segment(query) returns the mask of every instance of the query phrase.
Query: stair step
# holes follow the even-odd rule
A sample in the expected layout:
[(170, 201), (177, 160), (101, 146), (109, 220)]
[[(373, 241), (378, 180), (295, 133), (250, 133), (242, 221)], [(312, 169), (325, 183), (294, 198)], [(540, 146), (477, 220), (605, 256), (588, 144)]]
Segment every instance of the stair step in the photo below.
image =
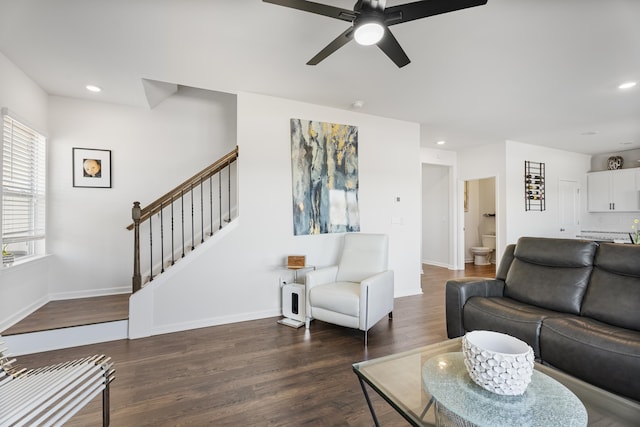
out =
[(5, 337), (10, 335), (50, 330), (75, 326), (122, 320), (127, 320), (129, 313), (129, 300), (130, 294), (111, 295), (64, 300), (51, 301), (0, 333)]
[(8, 348), (8, 353), (13, 356), (17, 356), (79, 346), (124, 339), (128, 339), (128, 320), (120, 320), (116, 321), (104, 322), (86, 325), (75, 326), (2, 336), (0, 340), (4, 342), (4, 347)]

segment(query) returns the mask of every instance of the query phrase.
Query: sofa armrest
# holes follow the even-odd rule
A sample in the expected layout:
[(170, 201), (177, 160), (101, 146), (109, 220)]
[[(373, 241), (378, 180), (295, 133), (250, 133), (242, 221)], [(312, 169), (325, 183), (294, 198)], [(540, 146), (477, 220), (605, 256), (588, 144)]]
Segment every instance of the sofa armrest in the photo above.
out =
[(464, 335), (465, 331), (463, 325), (463, 308), (467, 300), (473, 296), (494, 297), (498, 297), (503, 295), (504, 285), (504, 280), (476, 277), (447, 280), (446, 284), (446, 318), (447, 334), (450, 339)]
[(390, 312), (393, 310), (394, 298), (394, 273), (391, 269), (368, 278), (360, 282), (360, 312), (359, 329), (365, 331), (369, 329)]

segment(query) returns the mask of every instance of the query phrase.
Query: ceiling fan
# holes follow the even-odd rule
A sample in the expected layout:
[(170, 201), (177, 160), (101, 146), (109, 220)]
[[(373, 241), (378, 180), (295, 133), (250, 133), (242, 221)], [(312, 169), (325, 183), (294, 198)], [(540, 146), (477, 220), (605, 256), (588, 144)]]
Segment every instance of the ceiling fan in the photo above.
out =
[(386, 7), (386, 0), (358, 0), (355, 4), (353, 10), (346, 9), (304, 0), (262, 0), (265, 2), (309, 12), (352, 23), (352, 25), (306, 63), (309, 65), (316, 65), (353, 39), (361, 45), (371, 45), (375, 44), (400, 68), (411, 62), (397, 40), (389, 30), (389, 26), (427, 17), (486, 4), (488, 0), (424, 0), (390, 7)]

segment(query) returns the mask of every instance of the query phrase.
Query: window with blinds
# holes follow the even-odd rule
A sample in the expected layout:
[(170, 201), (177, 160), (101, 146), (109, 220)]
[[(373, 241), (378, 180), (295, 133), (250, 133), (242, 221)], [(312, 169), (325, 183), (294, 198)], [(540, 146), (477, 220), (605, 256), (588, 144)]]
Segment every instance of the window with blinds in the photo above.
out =
[(6, 251), (12, 253), (17, 258), (21, 256), (37, 254), (43, 252), (45, 235), (45, 208), (46, 194), (45, 189), (46, 181), (46, 156), (45, 137), (12, 117), (3, 108), (2, 193), (2, 244)]

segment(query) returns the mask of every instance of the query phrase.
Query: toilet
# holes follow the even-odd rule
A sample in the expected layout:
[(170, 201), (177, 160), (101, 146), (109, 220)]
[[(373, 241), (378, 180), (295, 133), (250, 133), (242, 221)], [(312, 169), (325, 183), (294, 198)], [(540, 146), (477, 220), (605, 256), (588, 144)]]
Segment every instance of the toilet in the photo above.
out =
[(482, 246), (473, 247), (472, 246), (470, 250), (474, 257), (474, 265), (489, 265), (491, 262), (491, 257), (492, 253), (495, 249), (495, 245), (496, 235), (482, 235), (481, 238), (482, 242)]

